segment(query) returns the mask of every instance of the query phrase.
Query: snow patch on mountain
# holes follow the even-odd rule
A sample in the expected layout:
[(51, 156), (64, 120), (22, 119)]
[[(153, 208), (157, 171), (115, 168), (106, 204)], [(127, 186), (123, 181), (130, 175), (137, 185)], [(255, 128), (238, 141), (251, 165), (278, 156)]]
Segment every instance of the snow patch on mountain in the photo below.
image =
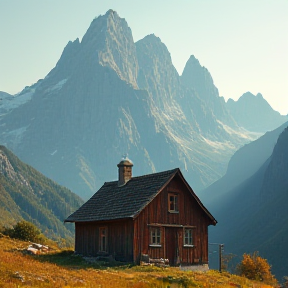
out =
[(62, 79), (62, 80), (58, 82), (58, 83), (53, 86), (48, 88), (45, 92), (49, 93), (50, 92), (57, 91), (61, 90), (64, 85), (68, 79)]
[(35, 89), (31, 89), (27, 90), (25, 88), (22, 92), (13, 96), (2, 97), (0, 100), (0, 115), (3, 116), (2, 114), (4, 114), (26, 103), (31, 100), (34, 93), (35, 93)]
[[(12, 130), (7, 133), (4, 133), (7, 135), (3, 135), (5, 139), (6, 137), (14, 140), (12, 140), (13, 142), (8, 146), (14, 147), (18, 146), (21, 142), (24, 135), (26, 131), (29, 126), (30, 125), (23, 127), (13, 130)], [(8, 144), (4, 143), (2, 144), (6, 145)]]

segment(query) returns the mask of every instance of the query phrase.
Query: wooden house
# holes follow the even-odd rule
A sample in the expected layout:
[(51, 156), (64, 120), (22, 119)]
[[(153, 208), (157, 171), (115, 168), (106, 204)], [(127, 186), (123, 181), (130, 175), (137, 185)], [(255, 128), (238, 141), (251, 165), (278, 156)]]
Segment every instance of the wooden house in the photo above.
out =
[(111, 255), (117, 260), (139, 262), (142, 255), (147, 255), (151, 258), (158, 258), (169, 259), (170, 266), (179, 265), (208, 264), (208, 225), (216, 225), (217, 221), (204, 206), (189, 185), (178, 168), (171, 170), (132, 178), (132, 162), (127, 158), (118, 163), (119, 175), (118, 181), (107, 182), (85, 203), (75, 212), (68, 217), (65, 222), (75, 222), (75, 253), (88, 256)]

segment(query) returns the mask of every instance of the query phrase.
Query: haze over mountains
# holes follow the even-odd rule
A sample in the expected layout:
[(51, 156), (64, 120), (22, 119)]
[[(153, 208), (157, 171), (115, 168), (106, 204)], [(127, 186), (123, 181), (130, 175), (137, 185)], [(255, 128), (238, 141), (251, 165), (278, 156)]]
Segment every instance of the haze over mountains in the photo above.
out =
[(123, 154), (128, 153), (134, 164), (134, 174), (139, 175), (179, 167), (196, 191), (204, 188), (224, 175), (229, 159), (239, 147), (257, 137), (254, 130), (248, 131), (239, 125), (215, 86), (208, 70), (192, 55), (188, 61), (181, 77), (173, 66), (169, 51), (159, 38), (152, 34), (134, 43), (131, 30), (125, 20), (111, 9), (106, 14), (94, 19), (83, 38), (68, 43), (54, 69), (43, 79), (14, 96), (12, 102), (9, 97), (1, 100), (0, 133), (0, 141), (15, 153), (22, 160), (31, 165), (48, 177), (65, 186), (84, 198), (90, 197), (103, 182), (116, 179), (117, 175), (116, 165)]
[(246, 92), (236, 101), (230, 98), (227, 102), (227, 108), (230, 113), (239, 125), (250, 131), (255, 131), (263, 133), (267, 131), (272, 130), (279, 126), (288, 120), (288, 117), (280, 114), (279, 112), (273, 110), (269, 104), (263, 97), (259, 92), (256, 96), (249, 92)]
[(214, 183), (202, 192), (201, 198), (218, 221), (217, 229), (211, 229), (210, 238), (210, 242), (225, 243), (225, 252), (237, 255), (238, 262), (243, 253), (252, 253), (257, 250), (262, 257), (266, 258), (272, 266), (272, 271), (280, 281), (287, 274), (286, 265), (288, 254), (287, 244), (288, 242), (288, 215), (287, 211), (288, 195), (288, 180), (287, 176), (288, 170), (288, 121), (285, 124), (273, 131), (267, 133), (255, 141), (246, 145), (237, 151), (230, 160), (226, 175)]

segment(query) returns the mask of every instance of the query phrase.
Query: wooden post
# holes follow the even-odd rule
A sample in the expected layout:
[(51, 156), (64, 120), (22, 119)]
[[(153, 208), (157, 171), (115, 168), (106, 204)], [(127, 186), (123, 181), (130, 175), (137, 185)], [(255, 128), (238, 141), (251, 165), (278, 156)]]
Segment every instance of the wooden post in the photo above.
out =
[(222, 251), (223, 253), (222, 249), (224, 246), (224, 244), (219, 244), (219, 272), (222, 272)]

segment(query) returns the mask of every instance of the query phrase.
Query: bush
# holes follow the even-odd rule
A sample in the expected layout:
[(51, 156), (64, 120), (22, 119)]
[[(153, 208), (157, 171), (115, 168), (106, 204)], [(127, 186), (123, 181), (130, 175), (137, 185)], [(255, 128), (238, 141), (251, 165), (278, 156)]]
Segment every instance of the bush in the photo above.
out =
[(271, 273), (271, 267), (268, 263), (267, 260), (260, 257), (258, 252), (255, 252), (251, 255), (245, 253), (243, 256), (242, 262), (238, 265), (239, 274), (249, 279), (266, 282), (269, 283), (275, 283), (277, 282), (273, 275)]
[(27, 221), (21, 221), (11, 228), (5, 228), (3, 232), (3, 234), (4, 234), (12, 238), (14, 238), (25, 241), (29, 241), (36, 242), (41, 238), (40, 235), (40, 231), (36, 226), (31, 223)]

